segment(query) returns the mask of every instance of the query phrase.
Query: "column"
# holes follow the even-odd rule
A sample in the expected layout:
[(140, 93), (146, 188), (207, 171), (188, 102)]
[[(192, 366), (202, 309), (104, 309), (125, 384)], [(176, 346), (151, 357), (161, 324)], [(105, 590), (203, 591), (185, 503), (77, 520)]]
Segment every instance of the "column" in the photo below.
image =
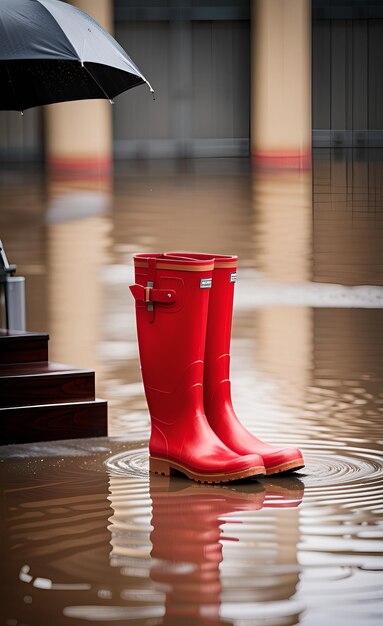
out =
[(251, 147), (253, 160), (258, 165), (270, 167), (304, 168), (311, 165), (311, 0), (252, 0), (252, 25), (251, 36), (252, 40), (251, 131)]
[[(112, 160), (112, 106), (109, 101), (96, 99), (61, 103), (49, 105), (45, 108), (46, 120), (46, 149), (48, 166), (54, 171), (81, 171), (92, 172), (96, 175), (104, 175), (110, 171)], [(113, 30), (112, 0), (71, 0), (71, 3), (94, 18), (109, 32)]]

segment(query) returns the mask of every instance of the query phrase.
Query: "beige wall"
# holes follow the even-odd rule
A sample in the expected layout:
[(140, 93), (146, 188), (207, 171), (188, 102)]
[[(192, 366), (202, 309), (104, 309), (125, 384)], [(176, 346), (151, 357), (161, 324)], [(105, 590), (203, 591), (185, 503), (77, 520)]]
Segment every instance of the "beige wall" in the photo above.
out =
[(310, 160), (311, 142), (311, 12), (309, 0), (252, 0), (252, 68), (251, 143), (252, 153), (256, 160), (279, 166), (284, 164), (298, 166), (307, 165)]
[[(102, 100), (86, 100), (54, 104), (45, 107), (46, 125), (46, 149), (48, 164), (54, 169), (69, 169), (106, 170), (110, 168), (112, 155), (112, 107), (110, 102)], [(72, 4), (92, 16), (110, 33), (113, 29), (113, 10), (111, 0), (72, 0)]]

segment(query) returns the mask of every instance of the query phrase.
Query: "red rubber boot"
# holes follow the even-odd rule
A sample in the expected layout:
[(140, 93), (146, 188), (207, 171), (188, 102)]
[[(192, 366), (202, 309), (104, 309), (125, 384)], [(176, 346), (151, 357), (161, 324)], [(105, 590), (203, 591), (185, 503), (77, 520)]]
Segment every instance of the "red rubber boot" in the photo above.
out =
[(237, 256), (181, 253), (176, 252), (167, 254), (168, 258), (172, 256), (193, 258), (199, 261), (214, 260), (214, 270), (209, 305), (205, 354), (204, 385), (204, 401), (205, 413), (212, 428), (222, 441), (230, 448), (238, 454), (258, 454), (262, 456), (267, 475), (304, 468), (304, 460), (301, 451), (296, 448), (279, 448), (265, 443), (247, 431), (240, 422), (233, 408), (231, 397), (230, 368), (230, 342), (232, 319), (234, 288), (236, 278)]
[(265, 470), (261, 457), (257, 454), (239, 455), (227, 447), (212, 430), (205, 415), (203, 405), (203, 369), (209, 294), (214, 263), (211, 259), (198, 260), (186, 259), (168, 259), (162, 254), (143, 254), (134, 256), (136, 284), (130, 287), (136, 302), (137, 331), (143, 380), (152, 424), (149, 448), (150, 454), (150, 470), (155, 473), (169, 475), (178, 471), (199, 482), (220, 483), (263, 474)]

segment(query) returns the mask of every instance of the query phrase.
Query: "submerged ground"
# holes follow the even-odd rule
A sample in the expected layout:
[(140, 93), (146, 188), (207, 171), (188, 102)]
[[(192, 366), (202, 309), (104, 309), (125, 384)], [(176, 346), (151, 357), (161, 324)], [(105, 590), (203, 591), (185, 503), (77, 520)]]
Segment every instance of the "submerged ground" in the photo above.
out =
[[(378, 151), (316, 151), (312, 172), (252, 172), (246, 159), (212, 159), (118, 163), (114, 180), (47, 180), (43, 173), (28, 167), (1, 168), (0, 181), (0, 231), (9, 259), (18, 264), (18, 273), (27, 277), (28, 329), (50, 332), (50, 359), (96, 369), (98, 395), (109, 400), (109, 438), (8, 446), (0, 449), (0, 473), (6, 496), (2, 527), (1, 608), (6, 626), (101, 624), (278, 626), (369, 625), (380, 623), (383, 603), (382, 435), (383, 389), (383, 155)], [(250, 430), (272, 442), (301, 446), (308, 465), (295, 475), (224, 486), (202, 486), (180, 478), (148, 477), (147, 464), (148, 416), (141, 383), (136, 342), (133, 303), (128, 288), (132, 278), (132, 253), (176, 249), (239, 254), (232, 348), (233, 395), (238, 414)]]

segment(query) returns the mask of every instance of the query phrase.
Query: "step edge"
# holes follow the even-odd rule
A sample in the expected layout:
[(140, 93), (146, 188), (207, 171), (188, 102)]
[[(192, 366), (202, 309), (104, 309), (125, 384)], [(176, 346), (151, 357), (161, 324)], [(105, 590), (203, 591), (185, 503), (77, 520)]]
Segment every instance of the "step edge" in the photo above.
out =
[(94, 400), (90, 400), (67, 402), (53, 403), (30, 405), (23, 405), (8, 407), (0, 407), (0, 412), (27, 409), (31, 409), (35, 410), (40, 408), (41, 409), (45, 409), (49, 407), (72, 407), (92, 404), (96, 404), (98, 405), (103, 404), (107, 405), (108, 401), (100, 398), (95, 398)]
[(59, 370), (48, 372), (9, 374), (1, 375), (1, 363), (0, 365), (0, 382), (10, 380), (25, 379), (27, 378), (32, 379), (49, 377), (54, 376), (58, 377), (63, 376), (64, 377), (68, 375), (86, 376), (90, 377), (95, 376), (95, 370)]
[(2, 335), (0, 331), (0, 341), (7, 342), (16, 341), (16, 342), (29, 340), (34, 341), (42, 340), (47, 342), (50, 338), (48, 333), (23, 333), (19, 335)]

